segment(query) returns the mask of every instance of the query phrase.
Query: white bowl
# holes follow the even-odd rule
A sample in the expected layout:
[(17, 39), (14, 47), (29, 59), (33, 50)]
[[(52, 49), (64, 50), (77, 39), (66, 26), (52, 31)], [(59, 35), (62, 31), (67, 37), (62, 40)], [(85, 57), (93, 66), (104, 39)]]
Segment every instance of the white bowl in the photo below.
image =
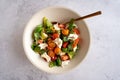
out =
[(76, 18), (80, 17), (80, 15), (73, 11), (67, 8), (61, 7), (50, 7), (46, 8), (40, 11), (34, 15), (28, 23), (26, 27), (25, 28), (23, 35), (23, 45), (25, 53), (27, 57), (31, 62), (34, 65), (41, 70), (42, 70), (48, 73), (55, 73), (53, 74), (63, 73), (69, 71), (77, 66), (78, 66), (85, 57), (88, 51), (90, 44), (90, 36), (89, 31), (87, 27), (87, 26), (83, 20), (75, 22), (79, 28), (80, 32), (80, 37), (82, 38), (82, 42), (81, 46), (76, 55), (71, 61), (68, 65), (63, 68), (61, 67), (57, 67), (49, 68), (48, 63), (43, 60), (39, 55), (40, 54), (36, 54), (31, 48), (32, 41), (32, 37), (31, 36), (33, 31), (36, 26), (37, 25), (42, 23), (42, 20), (44, 16), (48, 18), (51, 21), (64, 22), (68, 21), (72, 18)]

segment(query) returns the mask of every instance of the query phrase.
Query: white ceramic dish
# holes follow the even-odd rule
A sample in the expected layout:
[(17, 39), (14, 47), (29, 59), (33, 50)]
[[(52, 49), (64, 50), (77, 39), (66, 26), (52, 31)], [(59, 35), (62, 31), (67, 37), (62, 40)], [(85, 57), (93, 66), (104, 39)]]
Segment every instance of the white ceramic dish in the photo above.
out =
[(48, 7), (50, 8), (46, 8), (40, 11), (34, 15), (28, 23), (26, 27), (25, 28), (23, 35), (23, 46), (25, 53), (27, 57), (31, 62), (34, 65), (41, 70), (42, 70), (48, 73), (55, 73), (53, 74), (63, 73), (69, 71), (77, 66), (78, 66), (85, 57), (88, 51), (90, 44), (90, 36), (89, 31), (87, 27), (87, 26), (83, 20), (81, 21), (79, 21), (75, 22), (79, 28), (80, 32), (80, 37), (82, 38), (82, 42), (80, 50), (78, 51), (75, 57), (71, 61), (68, 65), (63, 68), (61, 67), (57, 67), (49, 68), (48, 63), (43, 60), (39, 55), (40, 54), (36, 54), (31, 48), (32, 41), (32, 37), (31, 36), (33, 31), (36, 26), (37, 25), (43, 22), (42, 21), (42, 20), (44, 16), (48, 18), (51, 21), (64, 22), (68, 21), (72, 18), (76, 18), (80, 17), (77, 13), (67, 8), (61, 7)]

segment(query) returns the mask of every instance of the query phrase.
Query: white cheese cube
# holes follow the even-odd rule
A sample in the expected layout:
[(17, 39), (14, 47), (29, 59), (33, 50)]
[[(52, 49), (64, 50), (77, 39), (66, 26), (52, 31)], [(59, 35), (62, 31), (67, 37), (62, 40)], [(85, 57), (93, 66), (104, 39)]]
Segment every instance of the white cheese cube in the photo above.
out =
[(51, 59), (47, 54), (46, 52), (42, 54), (41, 57), (46, 59), (48, 63), (49, 62), (51, 61)]
[(54, 30), (60, 30), (59, 25), (58, 27), (58, 23), (56, 24), (55, 24), (52, 26), (56, 29)]
[(76, 52), (77, 48), (77, 46), (73, 48), (73, 51)]
[(70, 39), (74, 40), (78, 38), (78, 35), (76, 34), (70, 34), (68, 37), (68, 39)]
[(41, 49), (45, 49), (48, 45), (45, 43), (40, 43), (39, 46)]
[(57, 45), (60, 49), (62, 46), (63, 41), (59, 38), (56, 38), (54, 41)]

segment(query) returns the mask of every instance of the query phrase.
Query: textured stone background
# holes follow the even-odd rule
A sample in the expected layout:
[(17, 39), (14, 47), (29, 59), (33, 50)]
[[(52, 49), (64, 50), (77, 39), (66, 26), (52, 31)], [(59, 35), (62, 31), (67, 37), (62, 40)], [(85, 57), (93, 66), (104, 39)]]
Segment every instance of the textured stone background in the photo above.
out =
[[(0, 80), (120, 80), (120, 36), (120, 0), (0, 0)], [(83, 61), (79, 67), (68, 73), (59, 75), (53, 75), (45, 73), (39, 70), (30, 63), (26, 57), (23, 50), (22, 43), (22, 36), (24, 28), (26, 24), (33, 14), (42, 9), (49, 6), (56, 6), (54, 5), (64, 6), (72, 9), (82, 15), (83, 15), (94, 12), (98, 10), (100, 10), (104, 13), (102, 15), (85, 20), (87, 23), (89, 27), (91, 33), (92, 41), (90, 50), (87, 56), (84, 61)]]

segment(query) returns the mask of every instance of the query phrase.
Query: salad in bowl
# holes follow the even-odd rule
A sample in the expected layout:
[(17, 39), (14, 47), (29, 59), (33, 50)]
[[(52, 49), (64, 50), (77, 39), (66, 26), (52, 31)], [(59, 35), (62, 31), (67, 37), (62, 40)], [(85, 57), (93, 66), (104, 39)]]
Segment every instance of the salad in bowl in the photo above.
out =
[(71, 21), (69, 23), (65, 24), (60, 23), (56, 22), (51, 22), (45, 17), (43, 17), (43, 21), (42, 24), (37, 25), (34, 29), (32, 35), (32, 43), (31, 47), (34, 52), (39, 54), (41, 58), (43, 58), (48, 64), (48, 65), (50, 68), (55, 66), (59, 67), (63, 67), (67, 65), (68, 65), (69, 62), (73, 59), (76, 54), (77, 51), (80, 47), (80, 43), (79, 45), (80, 40), (81, 40), (79, 36), (80, 36), (80, 32), (77, 25), (75, 24), (73, 19), (71, 19)]

